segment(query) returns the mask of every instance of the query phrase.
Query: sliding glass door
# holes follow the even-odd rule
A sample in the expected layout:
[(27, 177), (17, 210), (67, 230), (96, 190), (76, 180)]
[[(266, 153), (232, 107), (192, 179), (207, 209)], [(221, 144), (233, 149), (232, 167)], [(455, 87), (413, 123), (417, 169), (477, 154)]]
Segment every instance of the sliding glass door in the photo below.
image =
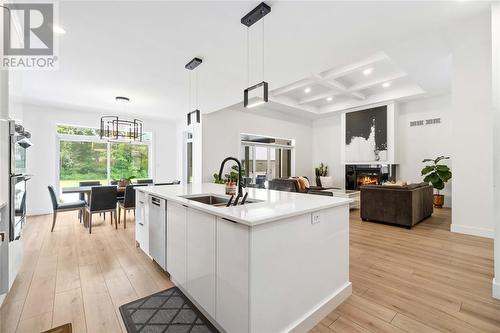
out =
[(293, 147), (278, 147), (270, 145), (251, 145), (244, 143), (241, 150), (241, 160), (245, 175), (244, 180), (245, 184), (260, 187), (265, 187), (265, 182), (275, 178), (284, 178), (292, 176), (292, 157)]

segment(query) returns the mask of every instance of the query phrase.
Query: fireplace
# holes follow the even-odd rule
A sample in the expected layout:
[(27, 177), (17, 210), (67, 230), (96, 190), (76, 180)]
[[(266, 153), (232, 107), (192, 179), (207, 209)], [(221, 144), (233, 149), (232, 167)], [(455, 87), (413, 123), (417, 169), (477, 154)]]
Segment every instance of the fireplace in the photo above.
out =
[(359, 186), (366, 185), (379, 185), (386, 181), (393, 180), (396, 178), (396, 165), (346, 165), (346, 189), (351, 190), (358, 190)]
[(375, 175), (358, 175), (357, 178), (357, 185), (358, 187), (364, 185), (379, 185), (380, 183), (380, 177)]

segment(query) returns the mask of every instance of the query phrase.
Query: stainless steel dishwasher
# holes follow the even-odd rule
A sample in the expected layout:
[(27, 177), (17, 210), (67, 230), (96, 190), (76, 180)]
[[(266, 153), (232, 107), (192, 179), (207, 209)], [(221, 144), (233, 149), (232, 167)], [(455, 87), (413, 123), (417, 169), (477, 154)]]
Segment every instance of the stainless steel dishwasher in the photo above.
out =
[(166, 206), (166, 200), (151, 195), (149, 205), (149, 247), (150, 255), (157, 263), (160, 266), (165, 270), (167, 270), (166, 255)]

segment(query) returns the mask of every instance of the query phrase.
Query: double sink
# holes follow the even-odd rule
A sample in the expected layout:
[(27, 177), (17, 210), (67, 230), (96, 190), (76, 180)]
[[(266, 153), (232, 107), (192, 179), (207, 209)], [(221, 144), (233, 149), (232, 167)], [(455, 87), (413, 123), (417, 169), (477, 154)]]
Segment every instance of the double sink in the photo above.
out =
[[(179, 196), (188, 200), (195, 201), (204, 204), (216, 207), (226, 207), (226, 206), (230, 199), (230, 197), (226, 196), (210, 194), (201, 194), (197, 195), (191, 195)], [(262, 200), (250, 199), (246, 199), (244, 205), (254, 203), (262, 202)], [(240, 202), (236, 206), (241, 206), (241, 197)], [(233, 207), (234, 200), (231, 204)]]

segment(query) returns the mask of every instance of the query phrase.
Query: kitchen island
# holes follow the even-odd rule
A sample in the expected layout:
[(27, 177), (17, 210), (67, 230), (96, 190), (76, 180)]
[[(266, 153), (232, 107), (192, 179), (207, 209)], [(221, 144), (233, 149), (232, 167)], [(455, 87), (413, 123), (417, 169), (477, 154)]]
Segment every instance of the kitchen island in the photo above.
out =
[(350, 199), (249, 188), (247, 202), (243, 205), (226, 207), (225, 203), (229, 197), (224, 195), (224, 185), (208, 184), (194, 185), (154, 186), (137, 187), (136, 239), (141, 249), (169, 273), (172, 280), (221, 331), (238, 333), (243, 332), (306, 332), (348, 297), (351, 293), (351, 284), (349, 280), (349, 207)]

